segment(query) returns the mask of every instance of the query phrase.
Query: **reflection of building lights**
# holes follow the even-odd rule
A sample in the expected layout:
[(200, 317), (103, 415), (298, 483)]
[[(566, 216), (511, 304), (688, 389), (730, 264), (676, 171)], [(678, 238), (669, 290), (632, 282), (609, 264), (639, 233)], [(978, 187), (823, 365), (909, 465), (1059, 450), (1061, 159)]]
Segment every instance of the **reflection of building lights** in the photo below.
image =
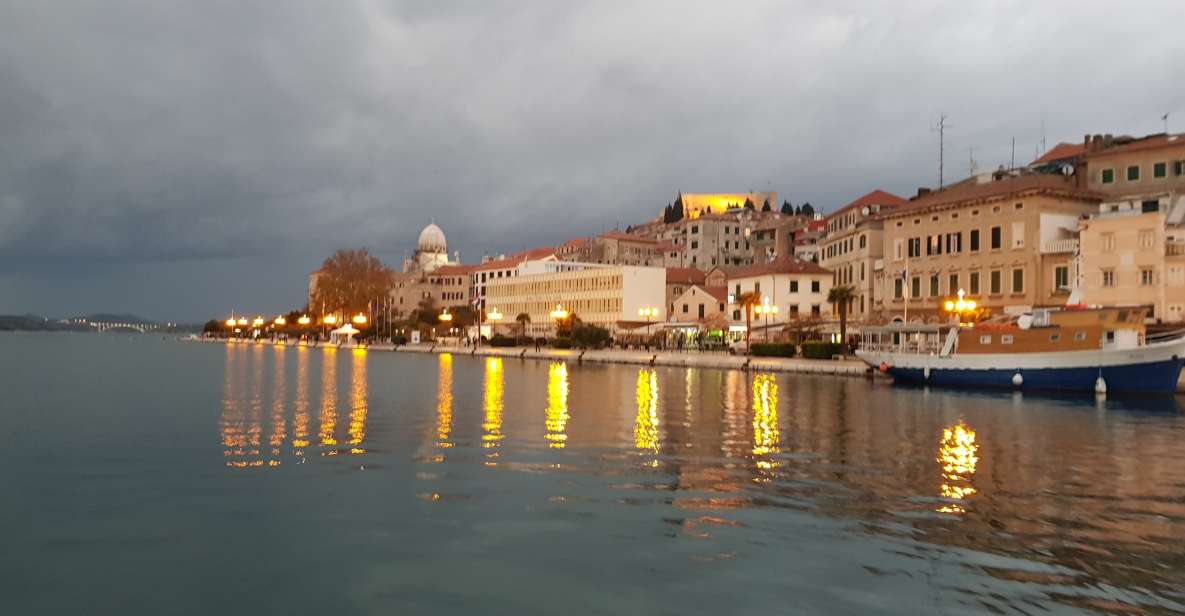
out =
[(308, 361), (309, 355), (303, 347), (298, 355), (296, 394), (294, 405), (293, 426), (293, 436), (292, 445), (294, 449), (294, 455), (304, 457), (304, 448), (309, 445), (308, 437), (309, 429), (308, 378)]
[[(652, 453), (658, 453), (660, 446), (660, 441), (658, 411), (658, 386), (656, 372), (652, 369), (643, 368), (639, 370), (636, 385), (636, 396), (637, 410), (634, 429), (634, 442), (636, 449)], [(656, 459), (653, 464), (658, 464)]]
[(366, 453), (361, 446), (366, 436), (366, 423), (368, 412), (368, 390), (367, 355), (364, 349), (355, 349), (353, 356), (352, 371), (351, 400), (348, 430), (350, 448), (348, 453), (353, 454)]
[[(502, 431), (503, 415), (503, 394), (504, 390), (502, 366), (502, 358), (491, 357), (486, 360), (485, 383), (483, 400), (484, 412), (482, 442), (482, 447), (493, 450), (499, 447), (503, 437)], [(496, 458), (499, 454), (495, 451), (491, 451), (486, 455), (490, 458)], [(485, 464), (492, 466), (495, 462), (489, 461)]]
[[(940, 491), (942, 497), (961, 502), (977, 492), (971, 483), (971, 478), (975, 474), (978, 461), (977, 453), (979, 448), (976, 442), (976, 432), (960, 422), (954, 426), (944, 429), (937, 459), (941, 466), (943, 481)], [(966, 511), (959, 502), (945, 504), (937, 509), (940, 513), (962, 513)]]
[(452, 354), (444, 353), (439, 356), (438, 365), (438, 399), (437, 446), (441, 448), (449, 448), (453, 446), (449, 439), (451, 434), (453, 397), (452, 392), (453, 379), (452, 368)]
[(552, 448), (564, 448), (567, 439), (566, 430), (566, 424), (569, 417), (567, 404), (568, 390), (568, 376), (565, 362), (555, 362), (549, 368), (549, 376), (547, 393), (548, 397), (548, 404), (546, 412), (546, 438)]
[[(779, 452), (779, 434), (777, 409), (778, 397), (778, 386), (773, 374), (759, 374), (754, 377), (752, 388), (754, 410), (753, 423), (753, 434), (754, 444), (752, 452), (755, 457)], [(758, 460), (757, 465), (761, 468), (773, 468), (777, 464), (768, 460)]]

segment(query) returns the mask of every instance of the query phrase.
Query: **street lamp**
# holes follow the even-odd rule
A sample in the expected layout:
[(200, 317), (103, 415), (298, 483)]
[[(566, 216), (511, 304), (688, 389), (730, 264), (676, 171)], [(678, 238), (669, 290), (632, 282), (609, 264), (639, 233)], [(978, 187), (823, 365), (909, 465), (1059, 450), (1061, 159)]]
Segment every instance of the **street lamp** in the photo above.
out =
[(754, 312), (759, 315), (764, 315), (766, 327), (764, 334), (764, 338), (768, 343), (769, 339), (769, 316), (778, 314), (778, 307), (768, 303), (768, 298), (765, 298), (762, 304), (755, 307)]
[(264, 324), (264, 320), (261, 316), (257, 316), (252, 323), (253, 327), (257, 329)]
[(364, 326), (368, 321), (367, 317), (361, 313), (357, 313), (352, 319), (353, 323), (360, 326)]
[(453, 321), (453, 315), (448, 312), (448, 308), (446, 307), (439, 316), (439, 320), (446, 323)]
[[(492, 326), (499, 322), (503, 319), (504, 315), (496, 309), (496, 307), (486, 313), (486, 318), (491, 324), (491, 339), (494, 333)], [(477, 340), (480, 344), (481, 336), (481, 311), (479, 308), (478, 315), (478, 333)]]
[(648, 306), (638, 309), (638, 315), (646, 319), (647, 326), (646, 330), (647, 338), (649, 338), (651, 321), (658, 316), (660, 310), (655, 307)]
[(225, 321), (225, 325), (229, 328), (233, 328), (236, 324), (236, 320), (232, 317), (233, 318), (229, 318)]
[(307, 315), (303, 315), (298, 319), (298, 323), (302, 326), (306, 326), (311, 323), (311, 319)]
[(557, 338), (559, 333), (559, 326), (560, 322), (568, 318), (570, 313), (559, 304), (557, 304), (556, 308), (549, 313), (551, 318), (556, 322), (556, 332)]
[(237, 320), (236, 324), (241, 327), (245, 326), (249, 323), (245, 317), (241, 317)]
[(946, 312), (956, 314), (962, 324), (964, 317), (974, 314), (978, 307), (977, 301), (970, 299), (964, 299), (965, 294), (963, 289), (959, 289), (957, 296), (957, 300), (946, 300), (944, 306)]
[(282, 326), (286, 325), (286, 321), (285, 317), (281, 316), (277, 316), (272, 323), (276, 326)]

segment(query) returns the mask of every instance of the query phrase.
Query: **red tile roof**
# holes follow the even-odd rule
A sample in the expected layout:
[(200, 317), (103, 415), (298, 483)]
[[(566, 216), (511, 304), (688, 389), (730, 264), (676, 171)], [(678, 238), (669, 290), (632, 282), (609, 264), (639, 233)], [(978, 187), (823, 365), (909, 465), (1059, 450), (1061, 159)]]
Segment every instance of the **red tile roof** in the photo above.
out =
[(666, 284), (679, 284), (702, 285), (706, 277), (706, 273), (695, 268), (666, 268)]
[(774, 274), (825, 274), (830, 275), (831, 271), (824, 268), (815, 263), (792, 257), (790, 257), (769, 262), (725, 271), (729, 280)]
[(479, 265), (477, 264), (460, 264), (456, 265), (450, 265), (442, 266), (438, 268), (430, 274), (431, 276), (444, 275), (453, 275), (468, 274), (478, 269)]
[(870, 192), (858, 198), (854, 201), (842, 207), (827, 217), (828, 219), (852, 209), (862, 208), (866, 206), (877, 205), (888, 207), (895, 207), (904, 205), (909, 202), (903, 198), (885, 191), (877, 189)]
[(484, 271), (502, 269), (510, 269), (526, 261), (535, 260), (541, 260), (554, 255), (557, 250), (553, 247), (539, 247), (513, 254), (505, 258), (476, 265), (475, 271)]
[(1102, 195), (1076, 187), (1074, 178), (1055, 174), (1030, 173), (979, 183), (974, 177), (947, 187), (943, 190), (927, 194), (912, 201), (906, 206), (897, 208), (885, 214), (886, 218), (913, 214), (920, 210), (930, 208), (963, 204), (994, 199), (1006, 199), (1028, 194), (1051, 194), (1079, 200), (1097, 202), (1102, 199)]
[(1085, 153), (1085, 145), (1081, 143), (1069, 143), (1063, 142), (1057, 144), (1054, 148), (1046, 152), (1045, 154), (1031, 162), (1030, 165), (1039, 165), (1064, 160), (1076, 158)]
[(1173, 134), (1172, 135), (1161, 133), (1140, 138), (1120, 137), (1115, 137), (1111, 146), (1087, 152), (1087, 158), (1117, 154), (1125, 154), (1131, 152), (1181, 146), (1185, 145), (1185, 133)]
[(625, 241), (652, 244), (657, 243), (657, 240), (635, 235), (619, 232), (609, 232), (600, 235), (599, 237), (605, 239), (613, 239), (621, 241)]
[(727, 302), (727, 289), (724, 287), (711, 287), (699, 285), (696, 285), (696, 287), (721, 302)]

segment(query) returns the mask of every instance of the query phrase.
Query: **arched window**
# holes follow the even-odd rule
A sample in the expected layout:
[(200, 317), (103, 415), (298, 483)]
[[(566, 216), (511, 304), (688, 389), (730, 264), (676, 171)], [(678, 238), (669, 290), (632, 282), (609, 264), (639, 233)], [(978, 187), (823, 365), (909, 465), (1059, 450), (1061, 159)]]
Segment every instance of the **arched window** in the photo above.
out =
[(862, 234), (862, 235), (859, 236), (859, 247), (862, 249), (866, 247), (866, 236)]

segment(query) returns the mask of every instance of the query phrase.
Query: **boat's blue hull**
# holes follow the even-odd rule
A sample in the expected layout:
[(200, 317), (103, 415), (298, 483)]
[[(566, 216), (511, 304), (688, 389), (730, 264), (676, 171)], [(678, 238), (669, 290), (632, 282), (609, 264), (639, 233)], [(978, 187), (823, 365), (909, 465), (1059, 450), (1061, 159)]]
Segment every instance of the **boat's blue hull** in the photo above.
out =
[[(897, 382), (950, 387), (989, 387), (1028, 390), (1095, 391), (1097, 377), (1102, 376), (1108, 393), (1175, 393), (1182, 368), (1182, 360), (1176, 358), (1158, 361), (1099, 367), (1004, 369), (954, 369), (930, 368), (928, 376), (925, 369), (889, 367), (887, 371)], [(1021, 377), (1019, 387), (1013, 380), (1018, 373)]]

